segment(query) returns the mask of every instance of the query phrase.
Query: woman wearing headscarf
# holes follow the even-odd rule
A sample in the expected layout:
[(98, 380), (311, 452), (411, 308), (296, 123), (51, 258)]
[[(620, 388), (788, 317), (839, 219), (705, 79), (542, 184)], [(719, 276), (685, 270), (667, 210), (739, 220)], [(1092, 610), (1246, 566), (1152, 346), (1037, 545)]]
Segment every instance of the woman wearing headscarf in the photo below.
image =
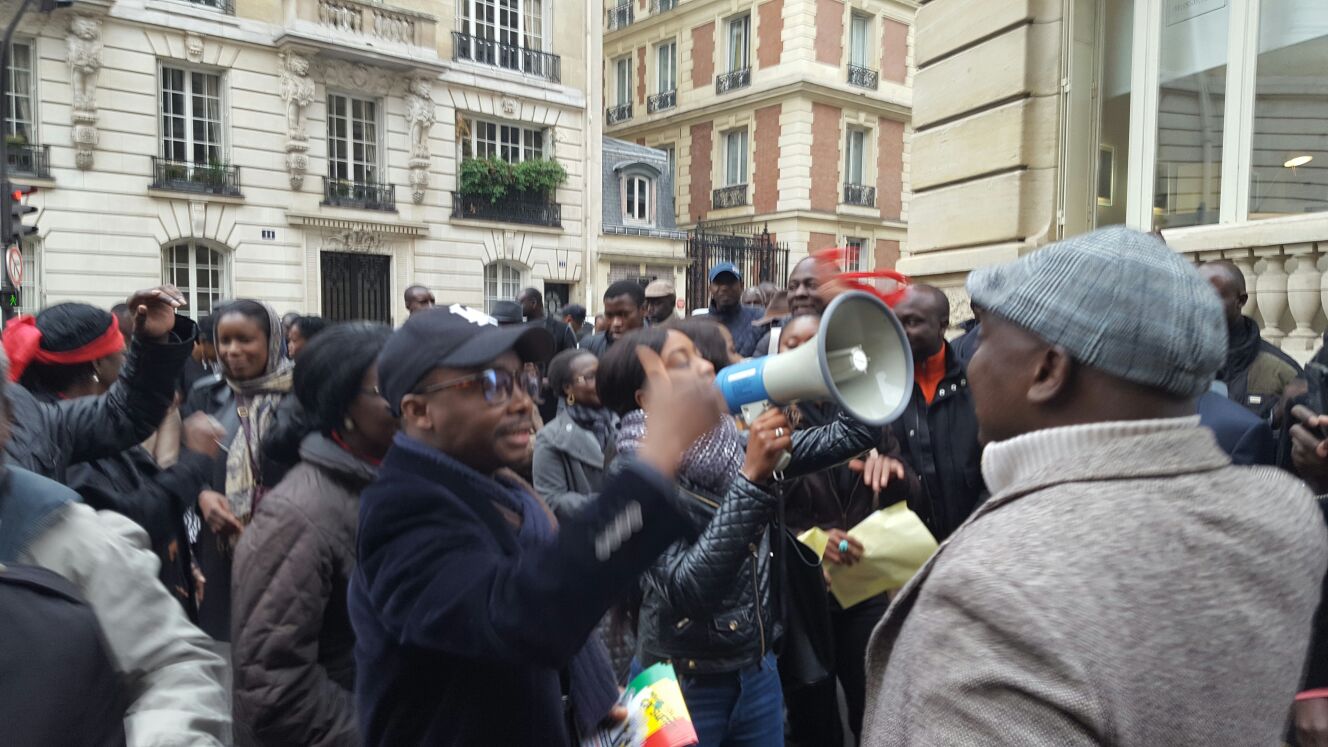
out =
[[(793, 476), (827, 468), (873, 446), (876, 430), (842, 417), (823, 427), (793, 435), (783, 412), (772, 407), (756, 419), (744, 434), (729, 417), (685, 451), (677, 477), (680, 488), (679, 502), (695, 532), (690, 538), (677, 541), (659, 557), (644, 578), (635, 666), (646, 667), (665, 661), (673, 662), (702, 747), (730, 744), (783, 746), (783, 700), (772, 647), (782, 628), (772, 607), (769, 526), (778, 506), (771, 477), (786, 450), (793, 456), (786, 473)], [(640, 405), (646, 376), (635, 350), (641, 344), (656, 351), (667, 368), (689, 368), (713, 378), (714, 369), (687, 336), (675, 330), (648, 328), (624, 337), (604, 356), (596, 381), (602, 403), (622, 416), (617, 444), (619, 457), (632, 457), (645, 437), (648, 424)]]
[(214, 336), (221, 378), (202, 380), (191, 392), (184, 413), (204, 412), (217, 419), (224, 431), (221, 454), (213, 462), (209, 488), (199, 494), (196, 505), (204, 523), (198, 535), (197, 557), (206, 585), (200, 608), (200, 626), (217, 641), (230, 640), (231, 562), (235, 545), (266, 491), (279, 482), (289, 464), (279, 464), (264, 456), (264, 442), (295, 413), (292, 389), (292, 365), (282, 356), (283, 333), (280, 319), (271, 307), (255, 300), (234, 300), (214, 312)]
[(535, 440), (533, 463), (533, 482), (537, 491), (561, 519), (580, 508), (599, 492), (602, 483), (606, 453), (611, 447), (616, 434), (618, 416), (602, 407), (596, 388), (597, 357), (588, 351), (574, 349), (561, 352), (552, 359), (548, 367), (549, 389), (558, 397), (556, 417), (539, 430)]
[(348, 584), (355, 562), (360, 491), (373, 480), (398, 426), (379, 390), (375, 361), (392, 330), (380, 324), (349, 323), (328, 327), (301, 352), (294, 373), (294, 393), (304, 411), (305, 432), (298, 445), (299, 463), (265, 496), (236, 547), (234, 570), (233, 644), (235, 721), (240, 740), (263, 745), (358, 745), (353, 699), (355, 638), (346, 606)]
[[(184, 512), (206, 482), (210, 461), (218, 452), (216, 431), (205, 415), (187, 422), (183, 430), (184, 445), (174, 466), (161, 465), (141, 444), (99, 460), (70, 465), (64, 479), (93, 509), (116, 511), (146, 530), (153, 549), (162, 561), (161, 575), (168, 588), (179, 590), (192, 588), (188, 536), (184, 530)], [(20, 383), (40, 402), (53, 403), (103, 395), (117, 379), (124, 363), (125, 338), (114, 314), (84, 303), (62, 303), (44, 309), (35, 316), (18, 317), (8, 324), (2, 343), (11, 362), (9, 380)], [(184, 593), (181, 599), (192, 613), (192, 594)]]

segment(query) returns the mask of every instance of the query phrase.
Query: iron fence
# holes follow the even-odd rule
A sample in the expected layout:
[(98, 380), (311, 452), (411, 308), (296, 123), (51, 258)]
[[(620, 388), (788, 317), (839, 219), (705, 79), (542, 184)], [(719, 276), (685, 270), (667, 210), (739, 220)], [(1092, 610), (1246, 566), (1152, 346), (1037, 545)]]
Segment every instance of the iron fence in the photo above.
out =
[(632, 104), (628, 103), (608, 108), (606, 114), (607, 124), (612, 125), (632, 119)]
[(653, 113), (664, 110), (670, 109), (676, 106), (676, 90), (675, 90), (648, 96), (647, 103), (648, 113)]
[(232, 196), (239, 196), (239, 167), (217, 162), (202, 164), (153, 156), (152, 161), (153, 175), (152, 188), (168, 190)]
[(456, 219), (475, 219), (501, 222), (554, 227), (561, 227), (561, 208), (560, 204), (548, 198), (515, 194), (509, 194), (491, 203), (487, 198), (464, 195), (454, 192), (452, 217)]
[(786, 245), (777, 243), (767, 229), (753, 225), (729, 226), (702, 223), (688, 234), (687, 256), (689, 260), (686, 295), (689, 310), (708, 306), (708, 273), (710, 268), (721, 262), (730, 262), (737, 266), (747, 286), (752, 287), (762, 282), (771, 282), (781, 287), (785, 286), (788, 269), (788, 250)]
[(876, 203), (876, 190), (874, 186), (846, 183), (844, 186), (844, 195), (843, 200), (844, 204), (868, 207), (874, 207)]
[(559, 55), (499, 42), (494, 40), (477, 37), (470, 34), (453, 31), (453, 60), (466, 60), (516, 71), (542, 78), (558, 84), (561, 78), (561, 59)]
[(716, 92), (719, 94), (749, 86), (751, 81), (751, 70), (749, 66), (743, 68), (719, 75), (716, 79)]
[(394, 212), (396, 208), (395, 185), (363, 181), (353, 181), (323, 177), (324, 187), (324, 205)]
[(847, 69), (847, 82), (852, 85), (864, 88), (875, 89), (878, 87), (878, 73), (876, 70), (861, 66), (850, 64)]
[(9, 174), (39, 178), (50, 178), (49, 162), (50, 146), (13, 143), (8, 143), (6, 147), (6, 156), (8, 163)]
[(633, 23), (634, 19), (634, 10), (633, 3), (629, 1), (627, 2), (622, 2), (607, 11), (607, 26), (610, 31), (621, 29)]
[(717, 188), (713, 190), (712, 203), (714, 209), (723, 209), (743, 206), (748, 204), (748, 184), (740, 184)]

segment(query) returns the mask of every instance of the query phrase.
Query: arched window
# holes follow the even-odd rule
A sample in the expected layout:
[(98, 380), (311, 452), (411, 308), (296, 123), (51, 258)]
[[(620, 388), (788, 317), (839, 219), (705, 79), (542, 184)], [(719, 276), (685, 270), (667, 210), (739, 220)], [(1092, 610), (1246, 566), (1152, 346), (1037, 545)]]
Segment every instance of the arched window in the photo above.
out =
[(179, 288), (188, 302), (185, 312), (195, 320), (201, 315), (211, 313), (216, 302), (226, 296), (229, 283), (226, 254), (203, 243), (191, 240), (186, 240), (163, 247), (163, 276), (165, 282), (173, 284)]
[(484, 299), (486, 312), (490, 312), (495, 302), (505, 300), (514, 301), (521, 289), (522, 276), (520, 268), (512, 263), (504, 261), (498, 261), (485, 266), (484, 271), (485, 295)]

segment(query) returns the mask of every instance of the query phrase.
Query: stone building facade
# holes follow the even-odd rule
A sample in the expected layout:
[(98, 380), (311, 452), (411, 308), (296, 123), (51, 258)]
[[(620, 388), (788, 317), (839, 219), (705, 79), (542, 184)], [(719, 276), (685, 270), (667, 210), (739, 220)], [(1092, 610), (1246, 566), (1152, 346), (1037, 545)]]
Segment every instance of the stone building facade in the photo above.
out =
[(702, 222), (765, 228), (790, 249), (791, 261), (811, 250), (835, 246), (853, 246), (856, 269), (894, 266), (909, 217), (907, 144), (912, 103), (912, 24), (916, 3), (903, 0), (614, 0), (605, 6), (604, 75), (605, 133), (668, 151), (675, 176), (678, 224), (689, 229)]
[(1015, 258), (1057, 238), (1116, 223), (1161, 232), (1170, 246), (1197, 262), (1226, 258), (1242, 269), (1250, 292), (1245, 312), (1261, 324), (1264, 337), (1303, 361), (1317, 348), (1328, 321), (1328, 91), (1323, 84), (1323, 60), (1328, 58), (1328, 3), (1291, 0), (928, 0), (917, 12), (910, 218), (901, 271), (948, 287), (959, 320), (969, 315), (961, 284), (970, 269)]
[[(608, 137), (602, 140), (602, 192), (603, 218), (593, 286), (602, 291), (615, 281), (635, 279), (644, 284), (660, 278), (673, 282), (680, 298), (684, 297), (687, 261), (685, 250), (686, 234), (676, 228), (673, 177), (668, 152)], [(601, 298), (594, 298), (590, 308), (600, 308)]]
[[(254, 297), (272, 302), (279, 310), (400, 322), (404, 287), (417, 282), (432, 287), (438, 299), (482, 305), (533, 284), (563, 302), (582, 289), (587, 235), (599, 232), (598, 196), (587, 197), (587, 84), (598, 68), (595, 34), (586, 34), (587, 5), (551, 0), (464, 0), (454, 3), (396, 0), (398, 6), (360, 0), (77, 0), (71, 9), (26, 16), (15, 38), (6, 149), (14, 181), (33, 185), (39, 232), (25, 249), (24, 310), (68, 299), (110, 306), (134, 289), (166, 280), (185, 288), (195, 314), (221, 298)], [(462, 196), (464, 161), (489, 157), (505, 162), (548, 159), (562, 166), (567, 178), (548, 191)]]

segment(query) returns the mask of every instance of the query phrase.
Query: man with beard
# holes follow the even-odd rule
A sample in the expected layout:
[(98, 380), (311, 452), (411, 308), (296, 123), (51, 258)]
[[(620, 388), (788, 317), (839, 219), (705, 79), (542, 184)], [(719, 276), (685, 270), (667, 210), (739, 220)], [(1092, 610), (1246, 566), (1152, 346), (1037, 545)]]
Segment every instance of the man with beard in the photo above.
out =
[(756, 348), (758, 335), (753, 324), (763, 316), (763, 308), (743, 305), (741, 301), (745, 287), (739, 270), (733, 263), (723, 262), (712, 267), (709, 273), (709, 284), (710, 300), (709, 315), (729, 329), (738, 353), (744, 357), (751, 357)]
[(676, 293), (673, 283), (667, 280), (658, 279), (651, 282), (645, 289), (645, 295), (647, 306), (647, 319), (650, 324), (662, 324), (675, 317)]

